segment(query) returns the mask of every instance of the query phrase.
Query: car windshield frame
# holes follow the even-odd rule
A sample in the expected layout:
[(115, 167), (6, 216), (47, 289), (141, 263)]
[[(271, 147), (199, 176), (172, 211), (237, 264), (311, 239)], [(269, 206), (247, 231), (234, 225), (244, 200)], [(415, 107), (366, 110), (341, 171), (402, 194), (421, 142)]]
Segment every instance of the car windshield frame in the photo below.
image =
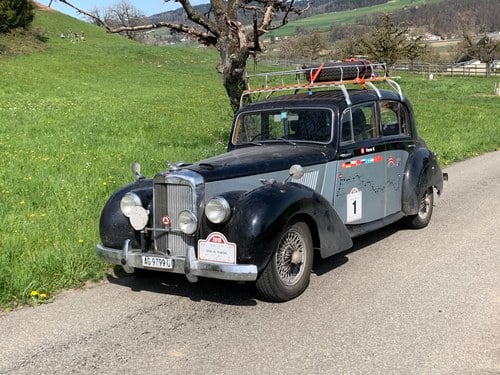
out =
[(240, 113), (235, 120), (231, 143), (236, 146), (251, 144), (260, 144), (272, 142), (284, 142), (290, 144), (294, 144), (298, 142), (302, 143), (331, 144), (334, 134), (334, 112), (331, 108), (325, 107), (283, 107), (281, 108), (268, 108), (259, 110), (247, 111)]

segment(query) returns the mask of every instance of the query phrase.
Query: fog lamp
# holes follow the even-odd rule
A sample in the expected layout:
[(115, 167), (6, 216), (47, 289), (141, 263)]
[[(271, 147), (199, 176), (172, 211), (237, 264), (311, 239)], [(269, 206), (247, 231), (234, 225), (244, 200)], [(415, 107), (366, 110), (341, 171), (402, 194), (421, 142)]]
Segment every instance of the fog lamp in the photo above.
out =
[(122, 212), (126, 217), (130, 217), (135, 207), (141, 206), (142, 208), (142, 203), (140, 197), (136, 194), (132, 192), (127, 192), (122, 198), (120, 202), (120, 208)]
[(198, 221), (196, 216), (193, 212), (185, 210), (179, 213), (178, 218), (179, 223), (179, 227), (183, 233), (190, 235), (196, 232)]

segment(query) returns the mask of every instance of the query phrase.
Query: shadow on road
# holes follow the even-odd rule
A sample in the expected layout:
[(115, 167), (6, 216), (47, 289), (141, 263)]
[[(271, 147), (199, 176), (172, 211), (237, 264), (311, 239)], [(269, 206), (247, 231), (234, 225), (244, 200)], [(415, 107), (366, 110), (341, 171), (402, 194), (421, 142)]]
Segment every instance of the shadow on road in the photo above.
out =
[(184, 275), (160, 272), (140, 270), (130, 275), (125, 273), (117, 266), (115, 270), (115, 275), (108, 275), (108, 282), (126, 287), (134, 291), (146, 291), (184, 297), (188, 298), (193, 301), (207, 301), (230, 305), (251, 306), (257, 305), (258, 293), (252, 283), (240, 283), (223, 280), (200, 278), (197, 283), (192, 283), (188, 281)]
[(322, 260), (319, 256), (315, 257), (315, 261), (313, 267), (313, 271), (318, 277), (333, 270), (343, 265), (348, 262), (348, 255), (389, 237), (395, 233), (404, 229), (399, 222), (397, 222), (388, 226), (378, 230), (356, 238), (353, 241), (353, 247), (347, 250)]
[[(134, 291), (146, 291), (186, 297), (193, 301), (207, 301), (230, 305), (247, 306), (254, 306), (259, 302), (266, 302), (260, 296), (253, 283), (240, 283), (222, 280), (202, 278), (196, 283), (189, 282), (184, 275), (160, 272), (140, 270), (131, 275), (125, 273), (120, 266), (116, 266), (114, 275), (108, 275), (108, 282), (126, 287)], [(329, 272), (347, 263), (349, 254), (362, 249), (388, 237), (402, 229), (400, 224), (396, 223), (387, 227), (355, 239), (353, 247), (345, 251), (325, 259), (316, 256), (312, 271), (319, 276)]]

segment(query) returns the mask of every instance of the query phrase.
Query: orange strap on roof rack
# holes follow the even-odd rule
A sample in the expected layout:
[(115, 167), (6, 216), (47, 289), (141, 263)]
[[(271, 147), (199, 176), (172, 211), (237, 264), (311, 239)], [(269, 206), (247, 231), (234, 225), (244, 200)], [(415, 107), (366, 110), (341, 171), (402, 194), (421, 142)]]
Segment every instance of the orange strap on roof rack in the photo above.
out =
[(321, 63), (320, 65), (311, 77), (310, 83), (313, 84), (321, 72), (322, 69), (324, 65), (324, 63)]

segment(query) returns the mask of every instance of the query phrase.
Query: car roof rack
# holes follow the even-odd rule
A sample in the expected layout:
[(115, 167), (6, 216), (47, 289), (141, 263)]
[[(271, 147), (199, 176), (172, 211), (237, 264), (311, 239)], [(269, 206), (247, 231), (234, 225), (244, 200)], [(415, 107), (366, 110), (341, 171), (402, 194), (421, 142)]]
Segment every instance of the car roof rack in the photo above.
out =
[[(361, 85), (364, 90), (368, 87), (376, 92), (377, 96), (381, 98), (380, 90), (374, 84), (378, 82), (386, 82), (402, 99), (403, 95), (400, 85), (389, 77), (387, 68), (385, 63), (372, 63), (366, 60), (352, 59), (334, 63), (298, 67), (293, 70), (277, 71), (247, 75), (246, 79), (247, 89), (243, 91), (240, 101), (240, 108), (246, 106), (244, 104), (267, 99), (275, 93), (288, 92), (296, 93), (306, 90), (311, 96), (314, 90), (329, 88), (339, 88), (342, 92), (348, 105), (352, 104), (346, 85)], [(259, 86), (253, 89), (250, 84), (252, 80), (252, 85)]]

